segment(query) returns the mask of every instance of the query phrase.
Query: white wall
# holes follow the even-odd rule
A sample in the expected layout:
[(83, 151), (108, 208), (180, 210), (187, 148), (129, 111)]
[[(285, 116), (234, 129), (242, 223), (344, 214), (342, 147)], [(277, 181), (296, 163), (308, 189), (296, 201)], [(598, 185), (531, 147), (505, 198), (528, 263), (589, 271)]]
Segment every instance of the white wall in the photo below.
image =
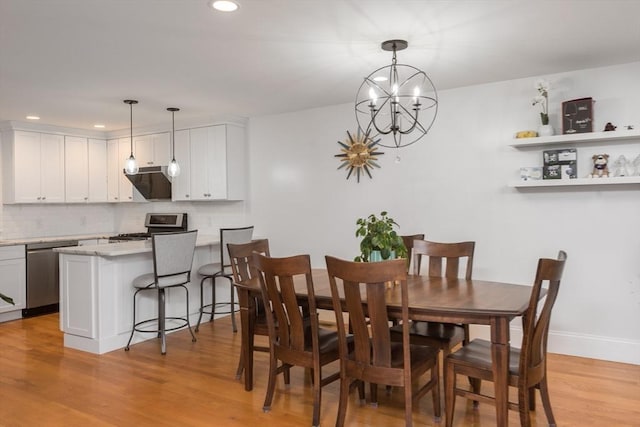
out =
[[(426, 233), (428, 239), (439, 241), (476, 240), (474, 278), (528, 284), (532, 282), (538, 257), (555, 257), (559, 249), (567, 250), (569, 258), (551, 326), (550, 351), (640, 364), (640, 186), (549, 189), (521, 191), (507, 187), (507, 182), (518, 177), (520, 166), (541, 165), (541, 150), (519, 151), (508, 146), (516, 130), (537, 129), (540, 109), (531, 105), (536, 77), (439, 92), (439, 112), (433, 129), (421, 142), (398, 151), (387, 149), (371, 180), (365, 176), (358, 185), (353, 177), (347, 181), (343, 170), (337, 171), (339, 147), (336, 140), (345, 141), (347, 130), (356, 131), (353, 106), (349, 104), (250, 119), (251, 216), (259, 234), (269, 238), (274, 257), (309, 252), (314, 266), (323, 267), (325, 254), (351, 259), (358, 254), (358, 241), (354, 236), (356, 218), (386, 210), (399, 222), (401, 234)], [(637, 104), (640, 94), (640, 63), (544, 76), (550, 83), (551, 124), (559, 131), (561, 101), (589, 96), (595, 99), (595, 130), (602, 130), (608, 120), (619, 126), (630, 124), (640, 127)], [(640, 152), (640, 142), (603, 147), (591, 144), (579, 148), (579, 175), (588, 174), (591, 154), (606, 152), (614, 158), (623, 153), (633, 160)], [(400, 163), (393, 163), (397, 153), (402, 157)], [(512, 338), (519, 339), (516, 327)]]

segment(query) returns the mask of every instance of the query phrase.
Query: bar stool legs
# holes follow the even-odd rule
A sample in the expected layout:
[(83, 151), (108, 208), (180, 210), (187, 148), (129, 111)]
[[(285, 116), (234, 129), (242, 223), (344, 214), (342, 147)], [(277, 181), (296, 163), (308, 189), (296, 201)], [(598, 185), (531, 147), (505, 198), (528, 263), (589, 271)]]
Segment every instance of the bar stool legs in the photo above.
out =
[[(198, 321), (194, 331), (199, 332), (199, 327), (202, 320), (203, 314), (210, 314), (210, 321), (214, 322), (214, 314), (225, 314), (230, 313), (231, 315), (233, 333), (237, 333), (237, 328), (235, 314), (236, 310), (235, 291), (233, 280), (230, 276), (220, 274), (223, 272), (219, 272), (211, 276), (211, 275), (203, 277), (200, 283), (200, 311)], [(216, 278), (224, 278), (229, 280), (230, 288), (230, 301), (217, 303), (216, 300), (216, 290), (215, 285)], [(207, 279), (211, 279), (211, 291), (212, 293), (211, 304), (204, 305), (204, 283)], [(216, 312), (216, 306), (229, 305), (231, 311), (227, 312)], [(210, 311), (205, 310), (207, 307), (211, 307)]]
[[(187, 326), (192, 337), (192, 342), (196, 342), (197, 340), (191, 327), (189, 317), (189, 293), (187, 287), (183, 285), (178, 285), (186, 291), (186, 314), (184, 318), (178, 317), (166, 317), (166, 306), (165, 302), (166, 298), (165, 288), (147, 288), (139, 289), (134, 293), (133, 314), (133, 327), (128, 341), (124, 351), (129, 351), (132, 339), (135, 332), (152, 332), (157, 334), (157, 338), (161, 339), (161, 354), (166, 355), (166, 332), (182, 328)], [(158, 294), (158, 318), (145, 320), (136, 322), (136, 297), (139, 292), (144, 290), (157, 290)], [(166, 319), (182, 321), (183, 323), (177, 326), (166, 329)], [(158, 325), (157, 330), (145, 330), (140, 326), (156, 321)]]

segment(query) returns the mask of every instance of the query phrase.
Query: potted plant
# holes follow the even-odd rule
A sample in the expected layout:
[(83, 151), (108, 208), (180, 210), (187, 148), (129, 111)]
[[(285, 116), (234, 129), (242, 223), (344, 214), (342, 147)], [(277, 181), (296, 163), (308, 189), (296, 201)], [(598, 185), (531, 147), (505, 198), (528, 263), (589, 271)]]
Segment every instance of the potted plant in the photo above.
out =
[(386, 211), (382, 211), (379, 218), (373, 213), (366, 218), (358, 218), (357, 223), (358, 227), (356, 231), (356, 237), (364, 237), (360, 243), (360, 248), (361, 254), (353, 259), (358, 262), (363, 262), (378, 261), (397, 258), (406, 258), (407, 254), (407, 250), (402, 239), (393, 228), (398, 225), (393, 218), (389, 217)]

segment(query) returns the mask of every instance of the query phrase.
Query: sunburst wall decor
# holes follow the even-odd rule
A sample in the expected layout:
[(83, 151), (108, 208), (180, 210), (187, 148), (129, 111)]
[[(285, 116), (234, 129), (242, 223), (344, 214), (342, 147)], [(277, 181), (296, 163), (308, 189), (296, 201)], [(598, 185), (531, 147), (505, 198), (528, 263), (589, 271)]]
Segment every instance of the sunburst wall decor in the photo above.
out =
[(385, 154), (378, 150), (378, 143), (380, 139), (373, 140), (369, 135), (369, 132), (363, 134), (359, 129), (355, 139), (347, 130), (348, 140), (344, 142), (338, 141), (338, 143), (341, 147), (341, 153), (334, 156), (340, 158), (341, 165), (337, 169), (347, 168), (348, 172), (346, 179), (350, 178), (355, 170), (358, 183), (359, 182), (362, 169), (372, 179), (371, 171), (372, 167), (381, 168), (376, 162), (377, 156)]

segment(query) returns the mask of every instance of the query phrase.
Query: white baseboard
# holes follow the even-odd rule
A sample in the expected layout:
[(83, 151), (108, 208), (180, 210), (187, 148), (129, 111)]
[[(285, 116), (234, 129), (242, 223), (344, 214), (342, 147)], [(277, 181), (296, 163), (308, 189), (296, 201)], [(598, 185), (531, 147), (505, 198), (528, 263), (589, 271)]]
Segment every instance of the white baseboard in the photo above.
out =
[[(576, 333), (570, 333), (558, 331), (549, 331), (548, 351), (554, 353), (625, 363), (640, 365), (640, 341), (635, 341), (631, 340)], [(471, 325), (471, 334), (472, 338), (490, 339), (489, 327), (485, 326)], [(513, 346), (519, 347), (522, 337), (522, 328), (511, 327), (511, 342)]]

